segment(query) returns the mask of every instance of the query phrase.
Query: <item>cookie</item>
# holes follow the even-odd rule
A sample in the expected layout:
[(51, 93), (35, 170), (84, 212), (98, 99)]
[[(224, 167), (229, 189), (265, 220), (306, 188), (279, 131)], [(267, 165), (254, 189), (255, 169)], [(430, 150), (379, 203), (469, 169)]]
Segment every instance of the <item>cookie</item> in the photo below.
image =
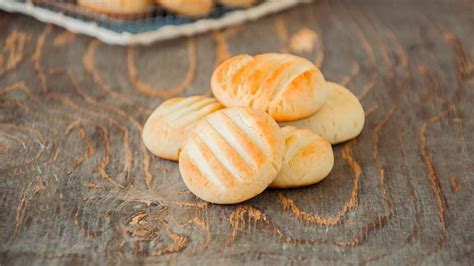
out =
[(207, 115), (224, 107), (215, 99), (202, 96), (193, 96), (185, 98), (172, 98), (162, 103), (148, 118), (144, 126), (142, 137), (144, 143), (148, 150), (157, 156), (167, 159), (177, 161), (180, 148), (193, 126), (200, 120)]
[(207, 116), (196, 125), (183, 145), (179, 158), (179, 169), (184, 182), (189, 189), (198, 197), (209, 202), (221, 204), (229, 204), (241, 202), (256, 196), (266, 189), (275, 178), (281, 167), (284, 149), (284, 141), (280, 130), (276, 122), (266, 113), (249, 108), (237, 107), (220, 110)]
[(245, 106), (269, 113), (278, 122), (290, 121), (305, 118), (314, 114), (320, 109), (324, 102), (327, 94), (323, 75), (314, 64), (303, 58), (287, 54), (269, 53), (255, 56), (245, 55), (239, 55), (226, 60), (215, 69), (211, 79), (211, 87), (214, 95), (225, 107)]
[(362, 105), (354, 94), (346, 88), (335, 83), (327, 82), (328, 92), (328, 96), (326, 102), (321, 109), (315, 114), (308, 118), (287, 123), (282, 123), (282, 125), (289, 125), (301, 128), (309, 129), (328, 140), (332, 144), (336, 144), (354, 138), (359, 135), (363, 128), (365, 120), (365, 114)]
[(257, 1), (258, 0), (218, 0), (218, 3), (226, 7), (232, 8), (236, 8), (247, 7), (254, 5)]
[(112, 16), (119, 17), (138, 17), (146, 14), (151, 12), (154, 5), (153, 0), (135, 0), (131, 1), (115, 0), (78, 0), (78, 4), (83, 7), (102, 13)]
[(333, 167), (334, 161), (334, 157), (331, 144), (323, 138), (309, 130), (305, 129), (299, 129), (290, 126), (286, 126), (281, 129), (285, 142), (285, 154), (283, 158), (283, 163), (280, 171), (275, 179), (269, 186), (275, 188), (291, 188), (311, 185), (319, 182), (328, 176)]
[(208, 15), (213, 9), (214, 5), (213, 0), (157, 0), (158, 5), (164, 9), (171, 12), (184, 16), (195, 17), (199, 17)]

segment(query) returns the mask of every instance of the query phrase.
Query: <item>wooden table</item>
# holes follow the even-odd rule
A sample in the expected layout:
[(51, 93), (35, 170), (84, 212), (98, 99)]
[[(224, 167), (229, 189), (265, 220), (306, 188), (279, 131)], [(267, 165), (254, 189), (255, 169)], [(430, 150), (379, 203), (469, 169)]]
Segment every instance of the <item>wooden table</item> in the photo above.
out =
[[(122, 47), (106, 45), (92, 38), (71, 33), (24, 16), (0, 13), (0, 259), (0, 264), (133, 264), (164, 263), (195, 264), (367, 264), (474, 264), (473, 196), (474, 104), (474, 6), (472, 1), (391, 1), (359, 0), (355, 1), (321, 0), (277, 15), (215, 33), (157, 43), (147, 47)], [(140, 135), (146, 116), (166, 98), (180, 95), (209, 94), (209, 78), (216, 63), (232, 55), (243, 53), (254, 53), (288, 51), (309, 58), (320, 66), (328, 80), (346, 84), (360, 99), (366, 111), (366, 126), (358, 138), (335, 147), (335, 166), (330, 176), (318, 185), (292, 190), (268, 190), (256, 198), (238, 205), (220, 206), (205, 203), (189, 193), (181, 180), (176, 163), (156, 158), (144, 148)]]

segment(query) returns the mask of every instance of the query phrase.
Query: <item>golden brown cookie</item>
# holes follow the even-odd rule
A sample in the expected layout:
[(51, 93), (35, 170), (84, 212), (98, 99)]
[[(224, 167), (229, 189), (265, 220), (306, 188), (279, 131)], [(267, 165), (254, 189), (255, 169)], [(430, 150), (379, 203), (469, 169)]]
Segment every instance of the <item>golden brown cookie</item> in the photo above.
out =
[(83, 7), (91, 9), (98, 12), (113, 16), (120, 17), (126, 17), (128, 16), (133, 17), (137, 17), (141, 15), (145, 15), (151, 11), (153, 7), (153, 0), (78, 0), (78, 4)]
[(156, 0), (159, 6), (166, 10), (184, 16), (195, 17), (199, 17), (208, 15), (213, 9), (214, 5), (213, 0)]
[(284, 149), (284, 144), (280, 129), (274, 120), (266, 113), (249, 108), (237, 107), (223, 109), (205, 117), (194, 128), (182, 147), (179, 158), (179, 169), (184, 182), (189, 189), (198, 197), (209, 202), (221, 204), (228, 204), (241, 202), (251, 198), (264, 191), (275, 178), (281, 167)]
[(142, 138), (147, 149), (154, 154), (162, 158), (173, 160), (177, 161), (180, 148), (193, 126), (200, 120), (207, 115), (224, 107), (215, 99), (202, 96), (193, 96), (185, 98), (173, 98), (164, 102), (150, 115), (145, 124), (143, 129)]
[(312, 115), (320, 109), (326, 98), (325, 78), (314, 64), (303, 58), (287, 54), (268, 53), (255, 56), (245, 55), (238, 55), (225, 61), (217, 67), (212, 76), (211, 87), (214, 95), (221, 103), (227, 107), (244, 106), (267, 112), (277, 121), (282, 122), (305, 118)]
[(354, 138), (359, 135), (363, 128), (365, 120), (365, 114), (362, 105), (354, 94), (346, 88), (335, 83), (327, 82), (328, 92), (328, 96), (326, 102), (318, 112), (312, 116), (305, 119), (300, 120), (287, 123), (282, 123), (282, 125), (289, 125), (301, 128), (309, 129), (328, 140), (332, 144), (336, 144)]
[(258, 1), (256, 0), (218, 0), (218, 3), (222, 4), (224, 6), (231, 8), (235, 8), (248, 7), (253, 5)]
[(305, 129), (299, 129), (290, 126), (286, 126), (281, 129), (285, 142), (285, 153), (281, 169), (276, 178), (270, 186), (274, 188), (289, 188), (300, 187), (315, 184), (326, 178), (332, 169), (334, 162), (334, 157), (331, 144), (323, 138), (309, 130)]

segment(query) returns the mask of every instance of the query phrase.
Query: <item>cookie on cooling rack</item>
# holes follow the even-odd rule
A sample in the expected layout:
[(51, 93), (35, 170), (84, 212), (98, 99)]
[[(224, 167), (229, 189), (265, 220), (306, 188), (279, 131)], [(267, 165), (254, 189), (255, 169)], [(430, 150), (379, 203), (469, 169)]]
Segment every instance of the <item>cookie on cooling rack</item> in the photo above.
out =
[(135, 0), (131, 1), (115, 0), (78, 0), (78, 4), (84, 8), (88, 9), (108, 15), (116, 17), (125, 18), (134, 18), (147, 15), (154, 9), (154, 4), (153, 0)]
[(214, 4), (213, 0), (156, 0), (156, 3), (162, 8), (173, 13), (184, 16), (193, 17), (200, 17), (208, 15), (214, 8)]
[(233, 8), (237, 8), (248, 7), (253, 5), (258, 1), (256, 0), (218, 0), (218, 3), (226, 7)]

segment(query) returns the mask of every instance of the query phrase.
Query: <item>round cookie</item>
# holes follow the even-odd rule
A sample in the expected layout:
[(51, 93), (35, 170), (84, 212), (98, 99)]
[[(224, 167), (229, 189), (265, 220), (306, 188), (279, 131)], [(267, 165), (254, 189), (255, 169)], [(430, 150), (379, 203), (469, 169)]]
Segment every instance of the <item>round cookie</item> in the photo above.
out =
[(196, 125), (183, 145), (179, 157), (179, 169), (184, 182), (189, 189), (198, 197), (209, 202), (221, 204), (229, 204), (241, 202), (251, 198), (261, 193), (272, 183), (281, 167), (284, 150), (284, 141), (280, 130), (276, 122), (266, 113), (249, 108), (237, 107), (223, 109), (207, 116)]
[(143, 142), (149, 151), (162, 158), (177, 161), (180, 147), (185, 140), (193, 126), (200, 120), (207, 115), (224, 107), (215, 99), (202, 96), (193, 96), (185, 98), (178, 97), (170, 99), (164, 102), (150, 115), (145, 124), (142, 135)]
[(274, 188), (290, 188), (306, 186), (317, 183), (324, 179), (329, 174), (333, 167), (334, 161), (334, 157), (332, 147), (328, 141), (309, 130), (305, 129), (299, 129), (290, 126), (286, 126), (281, 129), (285, 142), (285, 153), (282, 166), (277, 176), (270, 186)]
[(78, 0), (79, 5), (99, 12), (114, 16), (118, 16), (120, 17), (125, 16), (129, 16), (136, 17), (145, 14), (149, 12), (153, 9), (153, 0), (131, 0), (127, 1), (121, 0)]
[(218, 4), (219, 3), (227, 7), (232, 8), (248, 7), (251, 6), (257, 2), (257, 0), (218, 0)]
[(212, 10), (214, 6), (213, 0), (156, 0), (159, 6), (160, 6), (164, 9), (177, 14), (185, 16), (194, 17), (199, 17), (208, 15)]
[(215, 69), (211, 79), (211, 87), (214, 95), (221, 103), (227, 107), (244, 106), (267, 112), (277, 121), (282, 122), (291, 121), (305, 118), (312, 115), (319, 110), (324, 103), (327, 94), (323, 75), (314, 64), (303, 58), (288, 54), (269, 53), (255, 56), (245, 55), (239, 55), (226, 60)]
[(354, 138), (359, 135), (363, 128), (365, 120), (365, 114), (362, 106), (356, 96), (350, 91), (344, 87), (335, 83), (327, 82), (328, 94), (326, 102), (318, 112), (312, 116), (305, 119), (300, 120), (287, 123), (282, 123), (282, 125), (289, 125), (301, 128), (309, 129), (328, 140), (332, 144), (336, 144)]

